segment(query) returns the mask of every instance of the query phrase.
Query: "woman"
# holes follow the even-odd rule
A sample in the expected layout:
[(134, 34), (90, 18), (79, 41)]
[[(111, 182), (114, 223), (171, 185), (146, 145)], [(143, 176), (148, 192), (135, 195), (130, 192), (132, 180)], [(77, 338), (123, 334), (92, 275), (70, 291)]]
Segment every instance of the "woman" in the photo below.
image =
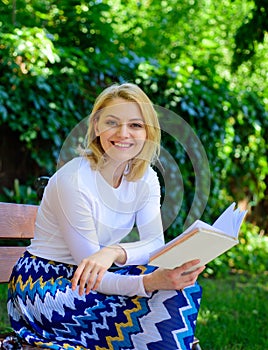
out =
[[(13, 270), (9, 285), (8, 309), (12, 326), (18, 335), (30, 344), (53, 349), (173, 349), (191, 349), (201, 294), (201, 289), (195, 281), (204, 268), (199, 268), (189, 274), (183, 273), (199, 261), (192, 261), (172, 270), (158, 269), (148, 264), (150, 252), (162, 246), (164, 242), (160, 211), (160, 188), (157, 176), (150, 165), (157, 159), (160, 147), (160, 129), (156, 113), (149, 99), (139, 87), (133, 84), (123, 84), (110, 86), (97, 98), (90, 117), (87, 135), (87, 152), (64, 165), (51, 178), (45, 190), (36, 219), (35, 236), (26, 252), (19, 260)], [(134, 227), (138, 230), (139, 238), (138, 242), (123, 242)], [(121, 268), (115, 271), (109, 270), (113, 263)]]

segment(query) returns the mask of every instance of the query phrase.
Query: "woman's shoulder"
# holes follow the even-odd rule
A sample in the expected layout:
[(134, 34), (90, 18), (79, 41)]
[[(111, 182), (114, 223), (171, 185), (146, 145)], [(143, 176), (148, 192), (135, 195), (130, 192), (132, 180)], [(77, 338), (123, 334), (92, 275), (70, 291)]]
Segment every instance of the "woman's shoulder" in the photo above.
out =
[(58, 184), (65, 184), (67, 185), (72, 183), (75, 181), (83, 179), (85, 177), (90, 177), (90, 174), (93, 172), (91, 168), (90, 163), (88, 160), (83, 157), (75, 157), (64, 164), (58, 169), (57, 170), (53, 176), (51, 177), (50, 182), (55, 182)]
[(158, 180), (158, 175), (156, 171), (157, 170), (154, 170), (150, 165), (145, 172), (145, 174), (143, 176), (142, 180), (148, 182), (152, 181), (153, 180)]
[(85, 157), (79, 156), (80, 157), (76, 157), (70, 160), (64, 164), (57, 170), (56, 174), (60, 175), (63, 174), (70, 173), (68, 174), (73, 174), (87, 172), (87, 173), (92, 171), (90, 164), (90, 163)]
[(90, 167), (90, 163), (85, 157), (81, 156), (77, 156), (66, 162), (65, 163), (61, 168), (70, 168), (74, 167), (77, 168), (86, 166)]
[(157, 187), (157, 190), (160, 186), (160, 184), (157, 172), (151, 167), (148, 167), (144, 174), (142, 178), (141, 178), (132, 184), (138, 189), (141, 190), (150, 189), (149, 192), (153, 191), (154, 192)]

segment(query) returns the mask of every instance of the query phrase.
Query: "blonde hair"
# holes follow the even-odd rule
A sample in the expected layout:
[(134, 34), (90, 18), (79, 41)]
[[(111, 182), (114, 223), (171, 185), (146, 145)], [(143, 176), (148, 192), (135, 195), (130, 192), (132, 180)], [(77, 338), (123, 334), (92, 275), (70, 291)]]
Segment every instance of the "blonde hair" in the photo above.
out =
[(108, 103), (117, 98), (121, 98), (129, 102), (135, 102), (138, 104), (145, 122), (146, 136), (146, 141), (140, 154), (129, 162), (129, 168), (125, 176), (128, 181), (133, 181), (137, 180), (143, 176), (148, 166), (157, 160), (160, 152), (160, 145), (161, 133), (157, 114), (149, 98), (137, 85), (130, 83), (125, 83), (120, 85), (115, 84), (105, 89), (97, 98), (95, 102), (91, 113), (89, 117), (89, 121), (86, 139), (86, 149), (91, 151), (86, 153), (86, 156), (89, 160), (93, 169), (96, 169), (103, 164), (104, 156), (104, 151), (100, 143), (99, 137), (96, 136), (94, 125), (96, 120), (98, 120), (100, 110), (107, 106)]

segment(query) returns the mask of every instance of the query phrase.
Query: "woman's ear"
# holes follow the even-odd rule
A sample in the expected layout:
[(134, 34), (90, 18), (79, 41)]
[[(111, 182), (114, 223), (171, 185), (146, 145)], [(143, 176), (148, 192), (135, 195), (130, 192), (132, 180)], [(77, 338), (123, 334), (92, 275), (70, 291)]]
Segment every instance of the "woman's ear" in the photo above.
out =
[(100, 136), (100, 133), (98, 127), (98, 119), (94, 119), (94, 129), (96, 136)]

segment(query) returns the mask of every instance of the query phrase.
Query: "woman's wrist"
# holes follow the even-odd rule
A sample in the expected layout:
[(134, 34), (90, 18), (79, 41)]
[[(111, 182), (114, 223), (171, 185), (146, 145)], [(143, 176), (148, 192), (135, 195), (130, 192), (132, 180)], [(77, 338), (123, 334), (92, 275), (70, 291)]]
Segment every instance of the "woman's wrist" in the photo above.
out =
[(115, 255), (114, 262), (120, 264), (120, 265), (124, 265), (126, 263), (127, 257), (126, 251), (118, 244), (114, 245), (108, 247), (111, 248), (112, 248)]
[(150, 274), (146, 275), (143, 276), (143, 280), (144, 288), (147, 293), (151, 293), (155, 291), (156, 289), (154, 285), (154, 278), (151, 272)]

